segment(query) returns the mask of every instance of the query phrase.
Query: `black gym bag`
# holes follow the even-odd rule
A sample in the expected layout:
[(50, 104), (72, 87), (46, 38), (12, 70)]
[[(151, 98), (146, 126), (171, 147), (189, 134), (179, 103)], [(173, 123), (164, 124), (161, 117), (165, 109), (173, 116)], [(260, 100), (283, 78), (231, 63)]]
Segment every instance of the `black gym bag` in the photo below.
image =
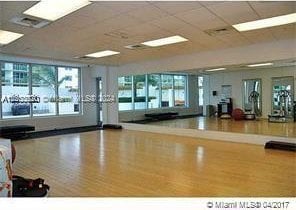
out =
[(44, 184), (44, 180), (40, 178), (34, 180), (32, 179), (27, 179), (23, 177), (14, 175), (12, 180), (13, 182), (13, 196), (11, 197), (47, 197), (50, 187), (48, 185)]

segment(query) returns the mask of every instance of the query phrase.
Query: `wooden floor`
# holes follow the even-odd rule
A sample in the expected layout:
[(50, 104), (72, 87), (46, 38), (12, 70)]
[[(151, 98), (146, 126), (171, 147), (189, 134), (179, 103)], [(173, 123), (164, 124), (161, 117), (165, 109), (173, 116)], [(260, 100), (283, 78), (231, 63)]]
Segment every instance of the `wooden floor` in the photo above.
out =
[(238, 121), (215, 118), (197, 117), (193, 117), (195, 118), (178, 119), (162, 121), (149, 123), (149, 124), (154, 125), (166, 126), (170, 127), (183, 128), (194, 129), (207, 130), (220, 131), (240, 133), (257, 134), (262, 135), (266, 135), (286, 137), (291, 137), (296, 138), (296, 123), (292, 122), (284, 123), (271, 123), (267, 121), (269, 120), (263, 119), (252, 121)]
[(18, 141), (14, 143), (17, 150), (17, 157), (14, 167), (15, 174), (32, 178), (43, 177), (51, 187), (50, 197), (63, 196), (296, 196), (296, 154), (293, 152), (266, 150), (261, 146), (214, 141), (169, 135), (163, 135), (145, 132), (124, 130), (122, 131), (101, 131), (50, 137), (41, 139)]

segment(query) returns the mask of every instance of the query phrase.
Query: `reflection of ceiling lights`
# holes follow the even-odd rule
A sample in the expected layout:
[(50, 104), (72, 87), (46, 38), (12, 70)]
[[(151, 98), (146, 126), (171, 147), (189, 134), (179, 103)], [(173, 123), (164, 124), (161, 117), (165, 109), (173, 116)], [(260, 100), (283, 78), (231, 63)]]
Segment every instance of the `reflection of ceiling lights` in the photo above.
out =
[(44, 19), (52, 21), (54, 21), (75, 11), (81, 8), (90, 4), (92, 3), (87, 0), (41, 0), (41, 1), (30, 8), (24, 12), (24, 14)]
[(269, 18), (253, 21), (233, 25), (233, 27), (239, 31), (246, 31), (258, 29), (266, 28), (270, 27), (283, 25), (287, 24), (294, 23), (296, 22), (296, 13), (292, 13), (292, 14), (285, 15)]
[(92, 57), (97, 58), (109, 56), (118, 54), (121, 52), (118, 52), (110, 50), (104, 50), (106, 51), (101, 51), (85, 55), (88, 57)]
[(0, 30), (0, 45), (5, 45), (10, 43), (18, 39), (24, 35), (22, 34), (8, 31)]
[(273, 65), (273, 63), (260, 63), (256, 64), (252, 64), (246, 66), (248, 67), (254, 67), (267, 66)]
[(219, 71), (226, 70), (226, 68), (217, 68), (213, 69), (209, 69), (204, 71), (210, 72), (215, 71)]
[(175, 36), (173, 36), (159, 39), (155, 40), (148, 41), (141, 43), (144, 45), (151, 47), (156, 47), (160, 46), (173, 44), (181, 42), (187, 41), (189, 40), (185, 38), (177, 35)]

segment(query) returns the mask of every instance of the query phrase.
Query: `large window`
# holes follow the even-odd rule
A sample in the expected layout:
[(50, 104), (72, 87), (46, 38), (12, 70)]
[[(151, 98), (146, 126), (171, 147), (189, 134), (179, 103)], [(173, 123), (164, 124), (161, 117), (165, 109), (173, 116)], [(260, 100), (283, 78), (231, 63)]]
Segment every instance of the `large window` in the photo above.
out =
[(130, 110), (134, 109), (132, 107), (132, 76), (125, 76), (123, 77), (119, 77), (118, 80), (118, 94), (119, 110)]
[(59, 114), (74, 114), (79, 113), (80, 108), (79, 105), (79, 72), (78, 68), (72, 68), (58, 67), (58, 83), (57, 81), (58, 89)]
[(22, 99), (22, 103), (18, 103), (21, 99), (27, 97), (29, 94), (29, 64), (16, 64), (8, 62), (4, 62), (1, 66), (1, 72), (2, 78), (1, 76), (2, 96), (2, 116), (4, 119), (11, 118), (26, 117), (30, 116), (30, 104), (23, 100)]
[(12, 62), (0, 62), (1, 66), (1, 93), (0, 97), (2, 100), (0, 113), (1, 119), (28, 117), (48, 116), (53, 115), (76, 114), (80, 113), (80, 99), (79, 101), (80, 93), (80, 68), (61, 67), (37, 64), (32, 64)]
[(54, 66), (40, 65), (32, 65), (32, 93), (40, 98), (40, 99), (39, 103), (33, 103), (33, 116), (42, 116), (55, 115), (56, 113), (56, 105), (55, 101), (56, 95), (55, 96), (56, 88), (56, 71)]
[(203, 78), (202, 76), (198, 76), (198, 92), (199, 96), (198, 100), (199, 98), (198, 102), (199, 106), (203, 106), (204, 102), (204, 89), (203, 85), (204, 86), (203, 82)]
[(186, 106), (187, 92), (187, 76), (183, 75), (161, 74), (150, 74), (146, 75), (126, 76), (118, 78), (118, 89), (119, 111), (130, 110), (139, 110), (170, 107), (182, 107)]
[(185, 94), (186, 88), (186, 77), (181, 75), (175, 75), (174, 78), (174, 99), (175, 99), (174, 103), (176, 103), (173, 105), (181, 107), (185, 106), (186, 98), (186, 92)]
[(150, 74), (152, 75), (148, 75), (148, 108), (150, 109), (155, 108), (159, 108), (160, 106), (160, 75), (156, 74)]
[(146, 76), (144, 75), (133, 76), (134, 88), (134, 101), (135, 109), (146, 109)]
[(162, 91), (161, 98), (162, 98), (161, 103), (161, 107), (173, 107), (174, 105), (173, 88), (173, 75), (161, 75), (161, 87)]

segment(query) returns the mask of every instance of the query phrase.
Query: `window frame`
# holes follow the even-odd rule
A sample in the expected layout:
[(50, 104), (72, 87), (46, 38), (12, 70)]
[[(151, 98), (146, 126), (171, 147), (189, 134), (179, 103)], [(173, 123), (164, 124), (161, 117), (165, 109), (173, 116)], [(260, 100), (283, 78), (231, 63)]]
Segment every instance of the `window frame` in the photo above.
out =
[[(79, 112), (75, 113), (65, 114), (60, 114), (59, 111), (59, 104), (58, 99), (55, 103), (56, 109), (56, 113), (51, 115), (39, 116), (33, 116), (33, 103), (30, 103), (30, 115), (25, 117), (5, 118), (3, 118), (2, 101), (0, 104), (0, 121), (22, 120), (25, 119), (47, 118), (59, 117), (78, 116), (84, 115), (83, 114), (83, 104), (81, 100), (80, 100), (82, 92), (82, 76), (81, 67), (77, 66), (61, 65), (51, 64), (47, 64), (35, 62), (24, 62), (5, 60), (0, 60), (0, 69), (1, 73), (0, 86), (0, 99), (2, 99), (2, 66), (6, 63), (12, 63), (13, 65), (24, 64), (29, 65), (28, 78), (28, 87), (29, 89), (28, 94), (32, 95), (33, 91), (32, 70), (32, 66), (34, 65), (47, 66), (53, 67), (55, 70), (55, 81), (57, 85), (58, 73), (58, 68), (61, 67), (66, 69), (67, 68), (74, 68), (78, 69), (78, 86), (79, 102), (78, 100), (79, 106)], [(58, 87), (59, 86), (55, 85), (55, 97), (57, 98), (59, 97), (58, 92)]]
[[(122, 75), (117, 77), (117, 81), (118, 83), (118, 78), (121, 77), (130, 76), (132, 79), (132, 108), (129, 110), (119, 110), (119, 102), (118, 105), (118, 112), (124, 113), (127, 112), (135, 111), (135, 112), (139, 111), (158, 110), (163, 109), (161, 110), (179, 109), (183, 108), (187, 108), (189, 107), (189, 103), (188, 82), (188, 74), (184, 74), (156, 73), (151, 73), (149, 74), (129, 75)], [(135, 109), (134, 96), (133, 92), (135, 87), (134, 86), (134, 76), (139, 76), (141, 75), (145, 75), (146, 81), (145, 80), (146, 86), (146, 102), (145, 109)], [(167, 75), (172, 76), (173, 81), (172, 85), (173, 95), (173, 106), (169, 107), (163, 107), (161, 106), (162, 98), (162, 75)], [(149, 108), (148, 100), (149, 94), (149, 83), (148, 85), (149, 79), (149, 75), (159, 75), (159, 103), (157, 108)], [(175, 106), (175, 88), (174, 90), (175, 85), (174, 80), (174, 76), (184, 76), (185, 78), (185, 85), (184, 83), (185, 91), (184, 89), (185, 97), (185, 102), (184, 106)], [(117, 95), (118, 97), (118, 92)]]

